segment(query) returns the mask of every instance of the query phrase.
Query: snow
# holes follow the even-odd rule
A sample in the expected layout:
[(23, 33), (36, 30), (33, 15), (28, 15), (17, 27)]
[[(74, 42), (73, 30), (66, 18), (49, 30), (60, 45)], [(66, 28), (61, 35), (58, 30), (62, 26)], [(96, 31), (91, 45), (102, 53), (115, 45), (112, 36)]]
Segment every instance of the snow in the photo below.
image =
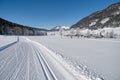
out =
[(98, 33), (102, 32), (102, 35), (106, 35), (108, 33), (112, 32), (113, 30), (114, 34), (117, 34), (119, 38), (120, 32), (120, 27), (112, 28), (108, 28), (110, 27), (106, 28), (95, 30), (91, 31), (91, 35), (93, 31), (94, 34), (100, 34)]
[(1, 47), (14, 42), (17, 41), (17, 37), (15, 36), (0, 36), (0, 47)]
[(96, 22), (92, 22), (88, 25), (91, 26), (92, 26), (96, 24)]
[[(56, 54), (47, 48), (43, 45), (39, 43), (22, 36), (20, 37), (19, 38), (19, 42), (16, 42), (18, 43), (12, 45), (1, 51), (0, 52), (0, 80), (9, 80), (7, 79), (14, 80), (47, 80), (78, 80), (74, 75), (70, 73), (64, 64), (60, 63), (59, 58), (58, 60)], [(79, 79), (84, 80), (88, 80), (84, 75), (84, 78), (81, 74), (81, 77)], [(9, 38), (11, 38), (10, 36)]]
[[(120, 40), (118, 39), (94, 39), (78, 38), (74, 38), (72, 39), (68, 37), (61, 37), (57, 35), (58, 36), (21, 36), (19, 37), (19, 41), (16, 43), (11, 45), (3, 50), (0, 51), (0, 80), (9, 80), (7, 79), (14, 80), (42, 80), (69, 80), (119, 80), (120, 72), (119, 73), (120, 62), (119, 64)], [(12, 43), (18, 40), (18, 36), (0, 36), (0, 40), (1, 47), (7, 45), (8, 43)]]
[(117, 8), (120, 10), (120, 7)]
[(93, 38), (111, 38), (111, 35), (114, 36), (112, 38), (120, 38), (120, 26), (117, 26), (113, 28), (109, 26), (109, 27), (100, 28), (96, 30), (84, 29), (72, 29), (68, 30), (56, 31), (48, 32), (47, 35), (58, 35), (58, 37), (61, 33), (63, 35), (61, 36), (71, 35), (75, 35), (79, 34), (79, 36), (84, 37), (90, 36), (88, 37)]
[[(82, 29), (80, 30), (80, 34), (86, 36), (88, 35), (88, 31), (89, 33), (90, 34), (99, 36), (100, 34), (100, 33), (105, 37), (107, 33), (111, 33), (113, 30), (114, 35), (116, 35), (115, 38), (120, 38), (120, 27), (113, 28), (107, 27), (104, 28), (95, 30), (86, 29)], [(67, 32), (66, 31), (66, 33), (67, 33)]]
[(71, 27), (63, 26), (59, 27), (66, 30), (70, 28)]
[(71, 28), (70, 27), (64, 26), (58, 26), (54, 28), (57, 30), (62, 29), (68, 30), (67, 29)]
[(96, 23), (99, 19), (95, 19)]
[(92, 26), (96, 24), (96, 22), (100, 19), (94, 19), (94, 21), (93, 21), (88, 25), (91, 26)]
[(101, 24), (105, 24), (109, 19), (110, 18), (103, 18), (105, 19), (101, 20)]
[(64, 29), (70, 29), (70, 27), (64, 26), (61, 27)]
[(114, 31), (114, 33), (119, 34), (120, 34), (120, 27), (115, 27), (117, 28), (106, 28), (102, 29), (106, 31), (104, 32), (109, 32)]
[(112, 14), (114, 15), (119, 15), (120, 13), (120, 11), (117, 11)]
[[(38, 42), (45, 46), (51, 50), (59, 54), (61, 54), (61, 57), (65, 57), (66, 60), (72, 64), (71, 62), (73, 62), (75, 66), (75, 63), (80, 65), (81, 66), (85, 66), (82, 68), (88, 69), (87, 70), (88, 72), (92, 72), (98, 74), (104, 78), (106, 80), (119, 80), (120, 73), (119, 70), (120, 65), (119, 60), (120, 53), (119, 55), (120, 49), (120, 40), (112, 39), (78, 39), (62, 38), (62, 39), (58, 36), (53, 36), (39, 37), (35, 36), (37, 37), (27, 37), (30, 39)], [(76, 69), (71, 71), (75, 71), (74, 75), (76, 72), (77, 74)], [(63, 61), (62, 59), (59, 61)], [(74, 69), (73, 67), (72, 69)], [(70, 60), (72, 61), (69, 61)], [(86, 68), (85, 67), (86, 65)], [(79, 70), (80, 72), (80, 69)]]

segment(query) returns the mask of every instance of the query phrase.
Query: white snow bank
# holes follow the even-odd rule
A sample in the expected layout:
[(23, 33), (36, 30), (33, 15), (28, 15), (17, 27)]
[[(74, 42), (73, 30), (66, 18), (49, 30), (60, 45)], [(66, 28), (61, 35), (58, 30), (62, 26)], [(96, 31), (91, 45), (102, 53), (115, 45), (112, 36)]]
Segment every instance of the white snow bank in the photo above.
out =
[(17, 41), (17, 36), (2, 36), (1, 34), (0, 39), (0, 47), (7, 45), (16, 41)]

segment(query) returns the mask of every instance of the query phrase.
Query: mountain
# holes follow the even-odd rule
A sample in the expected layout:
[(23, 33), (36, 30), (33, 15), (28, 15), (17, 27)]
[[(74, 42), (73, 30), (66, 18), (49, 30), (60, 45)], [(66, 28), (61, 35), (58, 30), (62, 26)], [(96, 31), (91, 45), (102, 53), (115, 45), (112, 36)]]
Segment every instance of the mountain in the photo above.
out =
[(34, 27), (25, 26), (15, 23), (9, 21), (4, 19), (0, 18), (0, 35), (47, 35), (47, 33), (45, 29), (33, 28)]
[(59, 31), (61, 29), (67, 30), (71, 27), (63, 26), (57, 26), (53, 28), (49, 31)]
[(120, 2), (113, 4), (106, 8), (106, 9), (99, 11), (96, 12), (86, 17), (79, 21), (75, 24), (70, 27), (73, 28), (79, 28), (77, 27), (81, 28), (94, 29), (95, 29), (107, 27), (120, 27)]

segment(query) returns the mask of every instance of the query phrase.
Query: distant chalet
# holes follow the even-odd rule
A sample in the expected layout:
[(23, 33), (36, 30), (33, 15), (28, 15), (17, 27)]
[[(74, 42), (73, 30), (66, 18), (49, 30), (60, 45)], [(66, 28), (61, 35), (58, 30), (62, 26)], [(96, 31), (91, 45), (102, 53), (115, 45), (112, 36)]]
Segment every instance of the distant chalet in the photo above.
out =
[(43, 29), (35, 28), (30, 27), (21, 25), (19, 24), (13, 23), (9, 21), (5, 20), (1, 18), (0, 19), (0, 35), (24, 35), (28, 36), (39, 35), (47, 35), (47, 30)]

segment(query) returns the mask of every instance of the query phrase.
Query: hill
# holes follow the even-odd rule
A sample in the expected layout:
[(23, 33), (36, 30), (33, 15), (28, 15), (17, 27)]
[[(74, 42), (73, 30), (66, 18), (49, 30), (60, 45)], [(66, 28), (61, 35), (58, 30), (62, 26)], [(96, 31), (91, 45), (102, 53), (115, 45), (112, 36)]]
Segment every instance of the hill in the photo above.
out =
[(100, 11), (98, 11), (86, 17), (79, 21), (75, 24), (70, 27), (72, 28), (80, 28), (91, 29), (95, 29), (107, 27), (113, 27), (111, 28), (118, 27), (120, 26), (120, 2), (118, 3), (116, 3), (111, 5), (105, 9)]
[(9, 21), (4, 19), (0, 18), (0, 35), (47, 35), (47, 33), (45, 29), (34, 28), (32, 27), (22, 25), (15, 23)]

